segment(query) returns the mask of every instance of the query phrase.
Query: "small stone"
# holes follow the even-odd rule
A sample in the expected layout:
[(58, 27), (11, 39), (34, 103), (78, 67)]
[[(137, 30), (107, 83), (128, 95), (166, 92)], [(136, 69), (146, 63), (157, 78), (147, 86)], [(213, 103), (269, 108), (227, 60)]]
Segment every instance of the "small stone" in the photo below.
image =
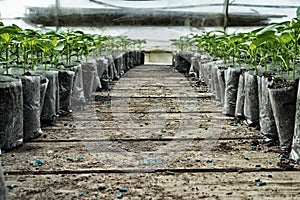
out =
[(106, 190), (106, 186), (104, 184), (100, 184), (102, 185), (99, 185), (98, 189), (99, 191), (103, 191)]
[(123, 142), (120, 138), (118, 141), (118, 143), (122, 143)]
[(201, 162), (201, 160), (200, 159), (196, 159), (195, 162)]
[(166, 122), (165, 124), (166, 126), (170, 126), (172, 124), (170, 122)]
[(36, 163), (39, 165), (43, 165), (44, 164), (43, 160), (40, 159), (36, 159), (35, 162)]
[(119, 199), (122, 199), (124, 195), (121, 193), (117, 195), (118, 200)]
[(9, 189), (13, 189), (17, 186), (15, 184), (11, 184), (7, 186)]
[(257, 146), (251, 146), (252, 151), (253, 150), (256, 150), (257, 148)]
[(232, 195), (234, 193), (232, 192), (227, 192), (226, 195)]
[(256, 164), (255, 167), (261, 167), (261, 164)]
[(73, 158), (69, 157), (67, 157), (67, 161), (69, 161), (73, 162), (75, 160)]
[(247, 142), (242, 139), (241, 139), (238, 141), (242, 144), (246, 143)]
[(249, 157), (246, 155), (244, 155), (244, 159), (247, 160), (249, 160)]
[(167, 131), (163, 129), (161, 131), (162, 133), (166, 133)]
[(77, 161), (83, 161), (85, 159), (81, 156), (78, 156), (77, 159)]
[(279, 159), (280, 161), (284, 161), (287, 160), (283, 157), (280, 157)]
[(212, 163), (212, 160), (209, 159), (205, 162), (208, 163)]
[(244, 172), (242, 171), (244, 170), (240, 169), (236, 171), (240, 174)]
[(268, 174), (268, 178), (273, 178), (272, 174)]
[(164, 142), (161, 144), (166, 145), (167, 145), (167, 142)]
[(261, 181), (256, 185), (261, 186), (265, 186), (266, 184), (266, 182), (262, 181)]
[(121, 192), (128, 192), (128, 190), (129, 189), (125, 188), (122, 187), (117, 189)]
[(80, 197), (84, 195), (84, 192), (79, 192), (78, 195)]
[(260, 182), (260, 178), (256, 178), (255, 181), (256, 182)]

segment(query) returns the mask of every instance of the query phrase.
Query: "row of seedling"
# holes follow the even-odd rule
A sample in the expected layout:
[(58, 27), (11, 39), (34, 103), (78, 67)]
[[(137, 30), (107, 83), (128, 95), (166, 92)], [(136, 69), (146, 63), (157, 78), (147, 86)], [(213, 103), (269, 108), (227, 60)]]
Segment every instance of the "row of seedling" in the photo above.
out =
[(42, 135), (41, 126), (55, 125), (57, 117), (71, 113), (74, 108), (81, 108), (85, 106), (87, 102), (95, 99), (95, 92), (105, 89), (110, 89), (112, 81), (117, 80), (127, 71), (131, 68), (138, 65), (143, 64), (143, 54), (141, 51), (141, 45), (146, 42), (143, 40), (133, 40), (123, 36), (114, 37), (91, 34), (86, 34), (80, 31), (44, 31), (27, 29), (23, 29), (15, 25), (9, 26), (5, 26), (1, 23), (0, 28), (0, 59), (1, 63), (0, 74), (0, 150), (9, 150), (18, 146), (27, 141)]
[(257, 126), (260, 130), (266, 143), (271, 144), (279, 144), (282, 154), (286, 158), (291, 158), (299, 162), (300, 158), (300, 89), (298, 89), (300, 67), (299, 63), (300, 27), (300, 9), (297, 10), (298, 17), (289, 21), (269, 24), (268, 26), (245, 33), (237, 33), (229, 34), (219, 31), (206, 32), (200, 35), (189, 35), (172, 42), (180, 51), (174, 53), (173, 64), (178, 71), (185, 73), (191, 73), (207, 84), (211, 92), (215, 93), (215, 98), (222, 103), (223, 109), (223, 114), (236, 117), (243, 120), (248, 126)]

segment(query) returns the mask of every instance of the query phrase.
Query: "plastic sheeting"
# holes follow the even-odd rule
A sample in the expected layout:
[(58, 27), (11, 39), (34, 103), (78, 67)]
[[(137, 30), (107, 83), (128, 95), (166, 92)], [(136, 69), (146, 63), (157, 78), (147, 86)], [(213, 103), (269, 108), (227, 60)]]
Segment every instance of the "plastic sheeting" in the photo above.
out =
[(174, 67), (178, 72), (183, 73), (188, 73), (190, 69), (191, 65), (191, 59), (193, 55), (193, 52), (176, 52), (174, 55)]
[(300, 163), (300, 89), (299, 84), (300, 86), (300, 79), (299, 82), (298, 89), (297, 100), (296, 107), (295, 124), (294, 135), (293, 137), (292, 150), (290, 155), (291, 159), (295, 160), (299, 165)]
[(267, 78), (267, 77), (262, 76), (258, 76), (258, 83), (259, 103), (259, 118), (260, 130), (262, 134), (265, 138), (265, 141), (268, 142), (272, 141), (275, 142), (278, 140), (278, 135), (276, 125), (272, 108), (269, 96), (269, 91), (268, 86), (272, 84), (272, 80)]
[(292, 87), (283, 88), (275, 89), (270, 89), (269, 91), (270, 99), (278, 133), (280, 146), (281, 151), (286, 152), (290, 152), (294, 133), (295, 117), (297, 88), (292, 86)]
[(85, 98), (83, 86), (83, 80), (82, 65), (81, 64), (74, 66), (69, 69), (75, 72), (75, 77), (73, 87), (72, 103), (75, 104), (81, 104), (85, 103)]
[(23, 143), (23, 99), (22, 84), (20, 79), (16, 79), (6, 76), (0, 76), (0, 97), (1, 95), (0, 102), (0, 150), (9, 150), (15, 148)]
[(72, 71), (60, 70), (58, 75), (59, 77), (59, 89), (60, 111), (63, 112), (68, 113), (72, 112), (72, 99), (74, 80), (75, 76), (75, 72)]
[(224, 74), (225, 76), (225, 92), (223, 110), (223, 114), (231, 116), (234, 116), (235, 114), (236, 103), (238, 87), (240, 73), (240, 69), (236, 68), (229, 67), (225, 72)]
[(24, 137), (23, 135), (24, 141), (28, 141), (41, 135), (42, 133), (40, 119), (40, 102), (41, 104), (40, 97), (40, 77), (38, 76), (23, 76), (19, 77), (21, 78), (23, 89), (23, 114), (24, 118), (23, 123)]
[(101, 88), (101, 84), (100, 80), (98, 76), (97, 67), (97, 62), (96, 61), (92, 62), (82, 64), (82, 68), (83, 86), (85, 98), (86, 100), (90, 100), (93, 98), (94, 94), (94, 92), (100, 88)]
[(244, 113), (248, 125), (257, 125), (259, 122), (259, 109), (258, 94), (258, 90), (257, 77), (254, 73), (256, 72), (248, 71), (244, 73), (244, 88), (245, 94), (244, 109)]
[(7, 200), (7, 194), (5, 182), (4, 177), (3, 171), (1, 165), (1, 161), (0, 164), (0, 200)]
[(45, 76), (40, 75), (40, 82), (41, 80), (40, 85), (40, 118), (41, 116), (44, 103), (44, 100), (46, 93), (49, 81)]
[(105, 57), (108, 59), (108, 71), (110, 79), (115, 80), (117, 80), (121, 77), (118, 74), (118, 72), (115, 65), (114, 58), (112, 55), (109, 55)]
[(123, 54), (121, 53), (122, 54), (117, 54), (113, 55), (115, 68), (116, 68), (118, 76), (121, 77), (125, 74), (124, 65), (123, 58)]
[(238, 86), (237, 98), (236, 105), (235, 113), (235, 117), (239, 118), (243, 118), (244, 116), (244, 108), (245, 94), (244, 87), (245, 89), (244, 73), (243, 73), (241, 74), (240, 74)]
[(42, 111), (41, 119), (42, 125), (55, 125), (56, 120), (57, 116), (57, 106), (60, 104), (56, 103), (60, 100), (57, 98), (59, 94), (58, 87), (59, 83), (58, 76), (58, 71), (43, 71), (45, 72), (40, 72), (45, 76), (46, 76), (49, 81), (44, 100), (44, 103)]

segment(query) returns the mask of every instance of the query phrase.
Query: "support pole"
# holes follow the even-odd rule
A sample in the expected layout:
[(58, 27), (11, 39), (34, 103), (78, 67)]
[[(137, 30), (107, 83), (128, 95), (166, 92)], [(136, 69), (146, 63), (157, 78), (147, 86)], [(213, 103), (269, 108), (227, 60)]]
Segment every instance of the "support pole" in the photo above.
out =
[(229, 0), (225, 0), (224, 3), (224, 23), (223, 28), (224, 26), (224, 31), (226, 31), (228, 24), (228, 12), (229, 4)]
[(59, 30), (59, 21), (60, 7), (60, 0), (55, 0), (55, 13), (56, 11), (55, 16), (55, 22), (56, 30)]

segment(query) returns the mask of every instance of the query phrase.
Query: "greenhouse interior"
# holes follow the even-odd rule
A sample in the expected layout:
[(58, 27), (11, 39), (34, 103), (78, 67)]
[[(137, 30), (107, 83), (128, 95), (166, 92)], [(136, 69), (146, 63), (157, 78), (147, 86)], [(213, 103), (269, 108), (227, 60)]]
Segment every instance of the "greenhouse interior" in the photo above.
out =
[(188, 200), (199, 199), (230, 200), (279, 199), (300, 199), (300, 4), (299, 0), (267, 0), (263, 1), (231, 0), (61, 0), (0, 0), (0, 200), (84, 199)]

